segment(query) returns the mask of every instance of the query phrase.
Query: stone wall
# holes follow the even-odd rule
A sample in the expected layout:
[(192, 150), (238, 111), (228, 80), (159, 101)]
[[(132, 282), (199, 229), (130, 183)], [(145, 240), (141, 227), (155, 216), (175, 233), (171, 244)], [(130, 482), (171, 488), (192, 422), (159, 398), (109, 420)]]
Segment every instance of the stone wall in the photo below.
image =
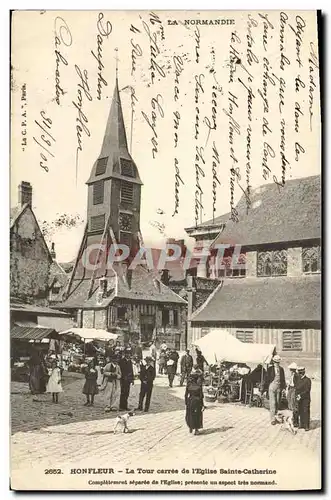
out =
[(47, 248), (41, 232), (37, 224), (30, 208), (27, 208), (17, 221), (11, 230), (10, 237), (10, 294), (19, 298), (27, 302), (42, 304), (47, 304), (48, 300), (48, 282), (51, 262)]

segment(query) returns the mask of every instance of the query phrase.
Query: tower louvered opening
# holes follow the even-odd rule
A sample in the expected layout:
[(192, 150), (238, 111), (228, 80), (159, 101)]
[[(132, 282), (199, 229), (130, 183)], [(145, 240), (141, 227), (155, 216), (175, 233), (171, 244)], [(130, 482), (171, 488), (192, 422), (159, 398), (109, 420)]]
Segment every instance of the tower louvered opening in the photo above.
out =
[(95, 175), (101, 175), (105, 173), (106, 171), (107, 164), (108, 160), (108, 157), (102, 157), (104, 158), (99, 158), (97, 162), (96, 171)]

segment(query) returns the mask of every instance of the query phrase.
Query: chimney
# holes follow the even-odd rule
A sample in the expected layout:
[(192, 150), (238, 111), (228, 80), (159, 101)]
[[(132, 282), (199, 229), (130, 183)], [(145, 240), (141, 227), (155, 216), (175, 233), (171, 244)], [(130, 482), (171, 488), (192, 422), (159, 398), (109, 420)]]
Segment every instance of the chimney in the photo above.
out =
[(32, 187), (30, 183), (25, 181), (22, 181), (18, 187), (19, 188), (18, 197), (18, 201), (19, 205), (21, 208), (26, 204), (32, 205)]
[(55, 245), (54, 241), (53, 243), (52, 241), (51, 247), (51, 251), (50, 253), (53, 260), (57, 259), (56, 258)]
[(162, 270), (161, 281), (162, 283), (167, 286), (169, 285), (170, 278), (170, 274), (168, 269), (164, 269)]
[(107, 294), (107, 286), (108, 282), (107, 277), (103, 277), (99, 279), (99, 292), (102, 297), (105, 298)]

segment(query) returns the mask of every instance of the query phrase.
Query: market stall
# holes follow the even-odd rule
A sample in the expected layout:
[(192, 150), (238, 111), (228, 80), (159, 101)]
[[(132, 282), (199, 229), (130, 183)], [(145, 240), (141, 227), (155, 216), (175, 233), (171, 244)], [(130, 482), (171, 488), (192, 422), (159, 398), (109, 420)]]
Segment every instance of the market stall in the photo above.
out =
[(102, 329), (76, 328), (72, 328), (59, 332), (59, 336), (67, 341), (66, 346), (61, 355), (61, 363), (70, 371), (82, 372), (91, 358), (95, 357), (105, 357), (105, 344), (115, 344), (119, 334), (115, 334)]
[(194, 342), (195, 346), (200, 349), (209, 366), (209, 371), (205, 376), (205, 394), (206, 400), (213, 401), (240, 401), (246, 404), (262, 405), (262, 396), (266, 371), (265, 368), (270, 362), (275, 351), (275, 345), (271, 344), (250, 344), (241, 342), (226, 330), (221, 330), (217, 329), (210, 332), (210, 333)]
[(46, 356), (48, 352), (51, 340), (57, 339), (58, 335), (54, 329), (45, 327), (32, 322), (22, 322), (16, 321), (11, 327), (11, 379), (14, 381), (27, 382), (29, 378), (29, 360), (34, 350), (37, 349)]

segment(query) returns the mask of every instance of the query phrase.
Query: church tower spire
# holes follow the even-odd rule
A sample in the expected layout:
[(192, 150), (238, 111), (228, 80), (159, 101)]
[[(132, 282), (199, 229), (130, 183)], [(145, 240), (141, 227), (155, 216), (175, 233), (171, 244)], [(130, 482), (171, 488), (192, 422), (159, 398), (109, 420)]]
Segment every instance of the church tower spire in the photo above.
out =
[(141, 181), (137, 167), (129, 152), (117, 75), (116, 75), (114, 91), (100, 153), (92, 168), (90, 176), (87, 182), (88, 188), (87, 231), (87, 244), (95, 243), (97, 239), (103, 239), (107, 233), (114, 242), (124, 244), (129, 247), (131, 256), (135, 254), (140, 245), (141, 238), (140, 233), (140, 221)]

